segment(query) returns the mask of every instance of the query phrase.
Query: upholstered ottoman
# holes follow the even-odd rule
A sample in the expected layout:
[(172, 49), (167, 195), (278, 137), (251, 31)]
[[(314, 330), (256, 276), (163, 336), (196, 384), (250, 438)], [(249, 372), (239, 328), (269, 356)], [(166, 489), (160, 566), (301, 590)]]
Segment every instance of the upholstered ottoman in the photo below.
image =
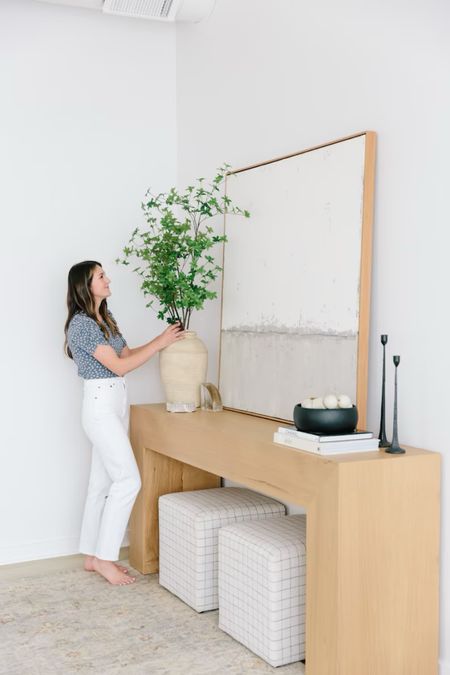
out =
[(306, 565), (306, 515), (294, 515), (259, 522), (236, 524), (220, 530), (219, 537), (219, 627), (273, 666), (279, 666), (303, 659), (305, 654), (305, 587)]
[(221, 527), (241, 521), (264, 519), (285, 516), (285, 506), (275, 500), (247, 489), (230, 487), (167, 494), (159, 497), (159, 583), (199, 612), (216, 609), (218, 605), (217, 579), (218, 563), (218, 532)]

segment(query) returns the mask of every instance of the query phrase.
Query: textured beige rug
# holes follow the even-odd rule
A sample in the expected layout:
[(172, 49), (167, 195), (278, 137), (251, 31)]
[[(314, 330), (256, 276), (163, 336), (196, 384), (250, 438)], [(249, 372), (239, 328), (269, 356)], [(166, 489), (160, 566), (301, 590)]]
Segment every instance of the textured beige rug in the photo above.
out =
[(166, 675), (170, 674), (203, 675), (234, 675), (271, 673), (275, 675), (304, 674), (304, 666), (299, 663), (274, 669), (220, 630), (217, 625), (217, 612), (198, 614), (159, 585), (157, 575), (139, 576), (132, 587), (111, 587), (96, 574), (77, 570), (66, 570), (43, 576), (22, 578), (0, 583), (0, 674), (5, 675), (68, 675), (74, 673), (89, 673), (93, 675)]

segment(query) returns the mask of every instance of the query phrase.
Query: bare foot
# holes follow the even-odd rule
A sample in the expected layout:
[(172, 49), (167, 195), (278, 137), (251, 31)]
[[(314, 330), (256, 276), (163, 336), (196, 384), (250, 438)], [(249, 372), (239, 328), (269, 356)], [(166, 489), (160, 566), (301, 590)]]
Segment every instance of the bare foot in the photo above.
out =
[(102, 576), (113, 585), (126, 585), (134, 583), (135, 578), (124, 573), (118, 569), (114, 562), (104, 560), (94, 557), (93, 560), (93, 564), (94, 570)]
[[(84, 565), (84, 569), (87, 571), (96, 571), (94, 567), (93, 560), (94, 562), (94, 556), (86, 556), (85, 559)], [(127, 574), (129, 570), (125, 567), (117, 563), (113, 563), (120, 571), (126, 574)]]

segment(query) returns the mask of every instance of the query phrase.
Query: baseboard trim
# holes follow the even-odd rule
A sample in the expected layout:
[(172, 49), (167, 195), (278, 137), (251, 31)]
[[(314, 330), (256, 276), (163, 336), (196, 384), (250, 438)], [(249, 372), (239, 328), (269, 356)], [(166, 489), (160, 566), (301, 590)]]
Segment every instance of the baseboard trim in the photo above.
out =
[(57, 538), (33, 540), (0, 547), (0, 565), (6, 565), (59, 557), (72, 555), (79, 551), (79, 536), (67, 536)]
[[(72, 554), (70, 555), (64, 555), (51, 558), (44, 558), (15, 563), (5, 564), (1, 566), (1, 574), (2, 580), (23, 577), (34, 576), (38, 576), (49, 573), (81, 568), (83, 564), (84, 554)], [(129, 553), (129, 546), (125, 546), (120, 549), (119, 560), (124, 560), (128, 559)]]
[[(0, 546), (0, 566), (45, 560), (63, 557), (69, 557), (78, 554), (79, 548), (79, 535), (75, 536), (63, 537), (52, 539), (35, 540), (9, 546)], [(127, 529), (122, 544), (123, 548), (129, 546), (129, 534)]]

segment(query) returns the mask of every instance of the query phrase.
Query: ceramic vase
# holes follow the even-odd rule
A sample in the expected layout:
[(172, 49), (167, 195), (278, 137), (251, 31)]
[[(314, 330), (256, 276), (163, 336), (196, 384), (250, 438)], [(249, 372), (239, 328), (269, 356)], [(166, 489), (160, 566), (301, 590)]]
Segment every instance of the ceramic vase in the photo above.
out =
[(195, 331), (186, 331), (185, 338), (171, 344), (160, 352), (160, 374), (165, 393), (168, 410), (176, 411), (178, 405), (181, 412), (183, 406), (200, 407), (200, 385), (206, 381), (207, 369), (207, 350), (203, 342), (199, 339)]

